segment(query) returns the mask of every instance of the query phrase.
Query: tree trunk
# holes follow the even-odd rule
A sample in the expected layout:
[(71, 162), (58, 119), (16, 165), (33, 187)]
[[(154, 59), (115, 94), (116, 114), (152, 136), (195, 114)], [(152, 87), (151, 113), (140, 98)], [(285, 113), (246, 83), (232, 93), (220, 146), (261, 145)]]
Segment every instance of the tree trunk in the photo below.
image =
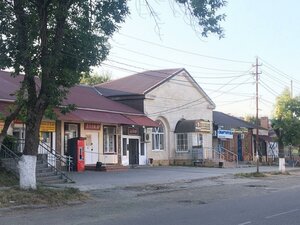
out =
[(39, 143), (39, 134), (40, 126), (44, 113), (44, 112), (47, 107), (47, 103), (39, 98), (32, 107), (28, 107), (27, 112), (27, 117), (25, 135), (25, 144), (23, 154), (19, 163), (20, 179), (20, 189), (36, 189), (36, 165)]
[(282, 141), (281, 138), (278, 142), (279, 154), (279, 172), (284, 173), (285, 171), (285, 161), (284, 150), (284, 146)]

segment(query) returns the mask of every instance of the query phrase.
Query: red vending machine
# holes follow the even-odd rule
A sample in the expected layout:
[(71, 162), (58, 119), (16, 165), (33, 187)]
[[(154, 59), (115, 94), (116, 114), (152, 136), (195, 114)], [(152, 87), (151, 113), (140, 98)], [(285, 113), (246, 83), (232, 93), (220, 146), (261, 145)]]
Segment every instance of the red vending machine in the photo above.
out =
[(73, 159), (73, 170), (78, 172), (86, 170), (85, 169), (85, 156), (84, 145), (85, 147), (84, 140), (86, 139), (82, 138), (73, 138), (68, 140), (68, 153)]

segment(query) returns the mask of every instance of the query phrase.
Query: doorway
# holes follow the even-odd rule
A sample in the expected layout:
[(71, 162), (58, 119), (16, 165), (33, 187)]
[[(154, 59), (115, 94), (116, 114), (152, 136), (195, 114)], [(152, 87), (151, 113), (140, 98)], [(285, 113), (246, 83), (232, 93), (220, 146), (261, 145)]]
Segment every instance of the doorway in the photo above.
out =
[(98, 132), (88, 132), (90, 133), (86, 133), (86, 138), (85, 145), (86, 143), (85, 154), (85, 164), (93, 164), (95, 165), (99, 159), (98, 142), (98, 136), (99, 136)]
[(129, 139), (128, 149), (129, 151), (129, 164), (132, 165), (139, 165), (139, 140), (137, 139)]
[(238, 161), (243, 161), (242, 146), (242, 136), (240, 133), (238, 136), (238, 141), (237, 139), (238, 145)]

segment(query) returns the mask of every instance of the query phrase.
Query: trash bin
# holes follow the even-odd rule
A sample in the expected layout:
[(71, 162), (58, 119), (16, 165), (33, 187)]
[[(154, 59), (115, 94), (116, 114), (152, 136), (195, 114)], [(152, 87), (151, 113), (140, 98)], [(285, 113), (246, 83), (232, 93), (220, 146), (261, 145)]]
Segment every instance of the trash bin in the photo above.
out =
[(225, 164), (223, 162), (219, 162), (219, 168), (223, 168), (223, 164)]
[(149, 158), (149, 164), (152, 165), (153, 163), (153, 158)]

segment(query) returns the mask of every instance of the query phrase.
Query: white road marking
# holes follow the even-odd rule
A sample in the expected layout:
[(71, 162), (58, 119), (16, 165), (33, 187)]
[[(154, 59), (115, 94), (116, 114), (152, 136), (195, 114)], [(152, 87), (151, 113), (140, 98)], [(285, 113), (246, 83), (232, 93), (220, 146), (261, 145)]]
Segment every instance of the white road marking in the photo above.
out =
[(249, 221), (242, 223), (238, 224), (238, 225), (242, 225), (251, 224), (253, 222), (250, 221)]
[(268, 219), (279, 216), (291, 213), (298, 211), (300, 210), (298, 209), (293, 209), (295, 210), (291, 210), (289, 211), (283, 212), (269, 216), (268, 216), (264, 218)]

